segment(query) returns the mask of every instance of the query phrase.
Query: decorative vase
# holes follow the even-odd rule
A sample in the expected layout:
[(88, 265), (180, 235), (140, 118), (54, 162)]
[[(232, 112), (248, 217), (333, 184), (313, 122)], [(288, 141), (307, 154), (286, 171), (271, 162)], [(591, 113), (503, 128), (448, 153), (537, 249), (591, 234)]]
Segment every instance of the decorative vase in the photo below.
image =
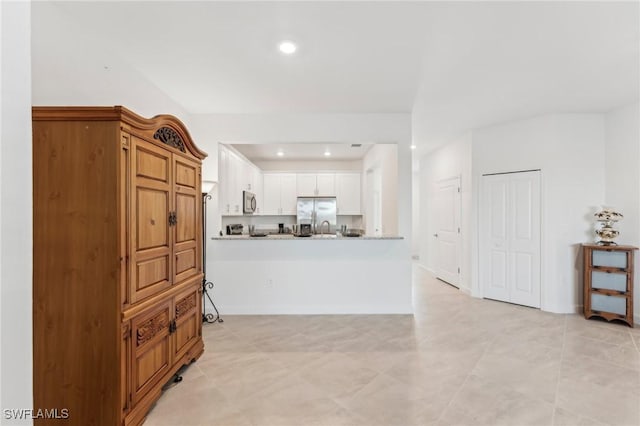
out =
[(613, 240), (619, 235), (619, 231), (613, 229), (613, 224), (623, 218), (622, 214), (609, 208), (602, 208), (604, 209), (594, 215), (597, 221), (603, 223), (603, 226), (595, 231), (600, 239), (597, 244), (608, 245), (617, 245)]

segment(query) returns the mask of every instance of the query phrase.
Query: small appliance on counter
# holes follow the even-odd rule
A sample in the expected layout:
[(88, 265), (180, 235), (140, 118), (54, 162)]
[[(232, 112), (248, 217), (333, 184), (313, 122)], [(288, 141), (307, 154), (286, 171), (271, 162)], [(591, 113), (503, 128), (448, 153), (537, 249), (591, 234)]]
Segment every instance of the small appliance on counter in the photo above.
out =
[(300, 224), (299, 226), (298, 224), (299, 232), (300, 233), (296, 234), (296, 235), (300, 237), (308, 237), (312, 235), (312, 228), (311, 224)]
[(227, 225), (226, 230), (227, 235), (242, 235), (243, 233), (243, 225), (241, 224), (229, 224), (231, 225)]

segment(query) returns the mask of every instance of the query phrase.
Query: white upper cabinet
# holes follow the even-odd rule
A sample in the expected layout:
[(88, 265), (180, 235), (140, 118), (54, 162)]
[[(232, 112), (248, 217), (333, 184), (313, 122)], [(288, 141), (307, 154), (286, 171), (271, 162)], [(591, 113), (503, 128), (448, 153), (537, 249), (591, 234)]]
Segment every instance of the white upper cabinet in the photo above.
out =
[(296, 175), (291, 173), (264, 173), (263, 178), (263, 210), (262, 214), (267, 215), (297, 215), (297, 194)]
[(281, 214), (292, 215), (297, 215), (297, 201), (296, 186), (297, 178), (295, 174), (281, 174)]
[(316, 174), (306, 173), (297, 173), (297, 196), (316, 196)]
[(255, 165), (233, 151), (224, 146), (219, 146), (219, 175), (220, 209), (223, 216), (243, 215), (243, 190), (255, 193), (257, 205), (254, 214), (259, 215), (297, 215), (297, 196), (328, 196), (337, 198), (337, 215), (361, 215), (361, 174), (356, 172), (313, 172), (309, 173), (271, 172), (264, 173)]
[(245, 185), (246, 175), (245, 171), (246, 169), (241, 159), (230, 151), (229, 156), (229, 162), (230, 172), (228, 176), (229, 178), (229, 191), (228, 202), (231, 206), (231, 215), (242, 215), (242, 205), (243, 201), (242, 196), (242, 190)]
[(247, 191), (255, 193), (259, 208), (261, 206), (260, 195), (262, 184), (262, 174), (259, 168), (239, 156), (225, 147), (219, 146), (219, 177), (220, 199), (220, 209), (223, 216), (243, 215), (243, 191)]
[(230, 188), (229, 175), (230, 174), (229, 167), (230, 167), (229, 160), (229, 151), (220, 146), (219, 149), (219, 194), (220, 210), (222, 215), (231, 215), (231, 208), (229, 200), (229, 192)]
[(337, 203), (337, 215), (359, 215), (362, 213), (361, 206), (361, 177), (360, 173), (335, 173), (335, 183)]
[(317, 194), (315, 195), (322, 196), (336, 196), (335, 173), (323, 173), (321, 174), (317, 174), (316, 178), (316, 182)]
[(335, 173), (297, 173), (297, 196), (336, 196), (335, 177)]

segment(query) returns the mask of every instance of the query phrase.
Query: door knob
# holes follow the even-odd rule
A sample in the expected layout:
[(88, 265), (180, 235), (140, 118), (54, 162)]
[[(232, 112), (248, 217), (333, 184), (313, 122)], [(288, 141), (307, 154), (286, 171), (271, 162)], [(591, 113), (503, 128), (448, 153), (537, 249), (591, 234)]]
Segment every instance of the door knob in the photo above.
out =
[(433, 236), (437, 238), (438, 236), (437, 232), (436, 234), (433, 234)]

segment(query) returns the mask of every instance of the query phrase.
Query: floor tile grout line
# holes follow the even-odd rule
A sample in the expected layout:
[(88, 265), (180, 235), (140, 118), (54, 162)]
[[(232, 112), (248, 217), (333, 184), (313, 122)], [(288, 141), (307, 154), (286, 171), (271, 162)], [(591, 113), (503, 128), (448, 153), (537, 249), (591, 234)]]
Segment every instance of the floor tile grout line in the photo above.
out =
[(452, 406), (452, 403), (460, 392), (462, 388), (466, 385), (473, 372), (482, 359), (485, 357), (488, 352), (490, 346), (498, 340), (498, 335), (492, 339), (492, 340), (484, 349), (482, 354), (470, 369), (464, 380), (458, 388), (451, 397), (446, 405), (440, 414), (440, 415), (436, 421), (436, 424), (440, 424), (444, 415), (448, 409)]
[[(566, 329), (568, 324), (568, 320), (570, 313), (565, 316), (565, 329), (563, 333), (563, 342), (561, 354), (560, 364), (555, 396), (554, 409), (552, 415), (552, 426), (555, 425), (555, 421), (556, 411), (558, 407), (557, 403), (559, 394), (559, 386), (561, 378), (565, 352), (566, 340)], [(584, 414), (578, 414), (586, 419), (593, 421), (597, 423), (602, 423), (602, 422), (589, 416), (585, 416)], [(602, 361), (595, 358), (589, 357), (588, 358), (601, 362)]]

